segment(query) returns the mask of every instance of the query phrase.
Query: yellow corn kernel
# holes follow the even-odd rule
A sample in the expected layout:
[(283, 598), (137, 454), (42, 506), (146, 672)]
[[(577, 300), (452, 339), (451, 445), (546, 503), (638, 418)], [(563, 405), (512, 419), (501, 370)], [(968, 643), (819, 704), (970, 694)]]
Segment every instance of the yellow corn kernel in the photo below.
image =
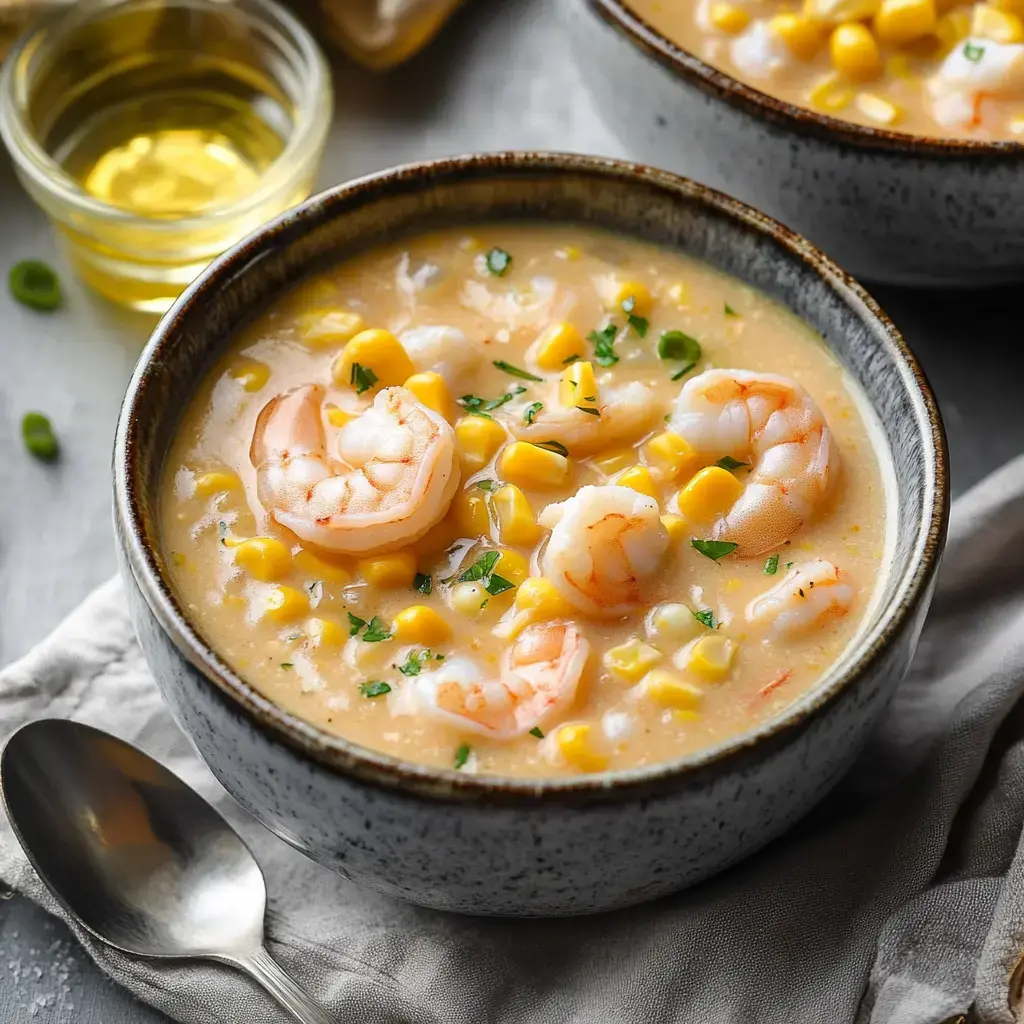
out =
[(676, 643), (687, 641), (695, 637), (703, 628), (687, 605), (679, 603), (664, 603), (655, 607), (650, 614), (649, 625), (650, 632), (654, 637)]
[(684, 667), (688, 670), (710, 682), (720, 682), (728, 676), (737, 647), (732, 641), (720, 636), (714, 635), (699, 638), (691, 645), (686, 654)]
[(260, 390), (269, 380), (271, 373), (271, 368), (265, 363), (249, 359), (243, 359), (229, 371), (231, 376), (238, 381), (247, 392), (255, 392)]
[(415, 367), (399, 340), (389, 331), (381, 329), (363, 330), (353, 337), (347, 344), (332, 366), (332, 376), (337, 386), (352, 386), (358, 390), (362, 386), (356, 378), (354, 367), (358, 364), (364, 371), (369, 370), (376, 378), (368, 390), (372, 392), (384, 387), (400, 385), (415, 373)]
[(700, 462), (699, 458), (685, 439), (680, 435), (672, 431), (665, 431), (654, 436), (644, 445), (643, 450), (647, 463), (655, 467), (664, 479), (674, 481), (693, 474), (699, 468)]
[(364, 329), (364, 320), (358, 313), (341, 309), (316, 309), (300, 313), (297, 318), (300, 338), (308, 346), (317, 348), (339, 346), (344, 344)]
[(885, 63), (885, 72), (886, 77), (896, 79), (913, 79), (915, 76), (915, 72), (911, 64), (910, 57), (904, 53), (896, 53), (887, 57)]
[(624, 643), (606, 651), (602, 659), (605, 669), (630, 682), (636, 682), (641, 678), (662, 659), (662, 653), (655, 647), (637, 638), (632, 638)]
[(810, 61), (819, 50), (823, 42), (823, 35), (820, 24), (806, 15), (789, 12), (785, 12), (772, 17), (769, 22), (769, 28), (777, 37), (781, 39), (793, 56), (802, 61)]
[(1024, 134), (1024, 115), (1018, 115), (1010, 120), (1008, 126), (1011, 133), (1018, 136)]
[(1024, 23), (1018, 15), (984, 4), (977, 4), (974, 8), (970, 35), (988, 39), (1003, 44), (1019, 43), (1024, 40)]
[(466, 236), (460, 240), (459, 245), (460, 249), (467, 252), (479, 252), (482, 248), (482, 243), (476, 236)]
[(997, 9), (1024, 17), (1024, 0), (988, 0), (989, 5)]
[(412, 551), (399, 551), (360, 559), (357, 564), (360, 572), (368, 584), (387, 589), (411, 588), (416, 572), (416, 558)]
[(466, 581), (458, 583), (450, 589), (452, 606), (457, 612), (472, 617), (478, 617), (485, 608), (490, 596), (485, 588), (481, 583), (473, 581)]
[(499, 461), (500, 472), (503, 478), (518, 485), (546, 488), (557, 487), (565, 483), (569, 475), (569, 466), (568, 459), (557, 452), (526, 442), (517, 441), (505, 447)]
[(293, 587), (285, 585), (276, 585), (272, 589), (262, 616), (280, 624), (286, 624), (308, 615), (310, 610), (309, 600), (307, 594)]
[(559, 592), (550, 581), (543, 577), (531, 577), (523, 580), (516, 592), (515, 603), (518, 610), (529, 613), (533, 620), (540, 621), (564, 617), (572, 614), (572, 607)]
[(845, 22), (855, 22), (870, 19), (878, 10), (881, 0), (805, 0), (803, 11), (809, 18), (826, 25), (838, 25)]
[(456, 528), (460, 536), (472, 538), (490, 537), (490, 519), (485, 498), (481, 494), (468, 490), (458, 492), (452, 504)]
[(343, 646), (348, 638), (349, 630), (333, 620), (318, 618), (311, 618), (308, 623), (306, 631), (314, 647), (336, 647)]
[(582, 256), (582, 250), (576, 246), (568, 245), (570, 246), (564, 246), (555, 253), (566, 260), (574, 261), (579, 260)]
[(592, 728), (588, 723), (562, 725), (556, 731), (555, 740), (560, 752), (569, 765), (585, 772), (595, 772), (603, 770), (607, 765), (607, 758), (595, 745)]
[(433, 372), (424, 372), (412, 375), (404, 382), (404, 386), (413, 393), (421, 403), (447, 419), (452, 411), (452, 398), (444, 378), (440, 374)]
[(966, 10), (958, 8), (947, 12), (938, 19), (935, 28), (935, 35), (941, 43), (941, 54), (947, 54), (971, 34), (971, 16)]
[(540, 538), (542, 532), (536, 521), (536, 516), (528, 500), (520, 488), (511, 484), (506, 484), (493, 493), (491, 502), (498, 519), (500, 543), (524, 546), (533, 545)]
[(197, 476), (195, 480), (195, 495), (202, 497), (207, 497), (240, 488), (241, 482), (237, 475), (228, 471), (211, 471)]
[(856, 100), (857, 109), (868, 118), (877, 123), (888, 126), (896, 123), (900, 117), (901, 111), (899, 107), (882, 97), (872, 93), (862, 92), (857, 95)]
[(330, 405), (326, 407), (326, 412), (328, 423), (332, 426), (340, 429), (356, 418), (356, 414), (341, 408), (335, 405)]
[(561, 376), (559, 384), (559, 403), (566, 408), (578, 408), (597, 412), (599, 408), (599, 393), (592, 365), (589, 361), (579, 360), (566, 367)]
[(746, 28), (750, 21), (750, 14), (745, 8), (720, 0), (711, 4), (709, 12), (709, 18), (711, 22), (719, 31), (729, 34), (738, 34)]
[(473, 471), (483, 468), (490, 460), (506, 438), (505, 430), (497, 421), (481, 416), (468, 415), (459, 419), (455, 425), (456, 445), (463, 463), (469, 469)]
[(887, 45), (900, 46), (933, 33), (937, 20), (935, 0), (883, 0), (873, 20), (873, 30), (879, 41)]
[(659, 491), (652, 472), (649, 467), (638, 465), (627, 469), (616, 477), (614, 483), (619, 486), (627, 487), (652, 498), (656, 501), (660, 500)]
[(499, 558), (494, 567), (493, 572), (518, 585), (528, 578), (529, 564), (526, 558), (518, 552), (511, 550), (502, 550)]
[(830, 55), (832, 64), (838, 72), (855, 81), (863, 81), (873, 78), (880, 72), (882, 65), (879, 45), (867, 27), (857, 21), (838, 25), (833, 31), (830, 38)]
[(677, 722), (683, 723), (699, 721), (703, 717), (700, 712), (692, 709), (677, 709), (672, 710), (672, 719)]
[(413, 605), (399, 612), (394, 621), (392, 632), (396, 640), (401, 643), (420, 644), (427, 646), (437, 646), (451, 639), (452, 633), (451, 626), (440, 614), (430, 607), (423, 605)]
[(688, 284), (684, 281), (676, 281), (666, 291), (667, 298), (680, 309), (688, 308), (691, 303), (691, 292)]
[(700, 522), (707, 522), (729, 509), (739, 497), (743, 490), (743, 486), (733, 474), (717, 466), (711, 466), (700, 470), (679, 493), (677, 503), (680, 512), (689, 519)]
[(643, 693), (658, 704), (679, 710), (696, 710), (700, 706), (704, 693), (699, 687), (687, 682), (675, 673), (664, 669), (653, 669), (643, 677), (640, 686)]
[(834, 74), (829, 74), (813, 85), (807, 94), (808, 104), (814, 109), (827, 113), (835, 113), (847, 107), (854, 99), (854, 91), (838, 76)]
[[(625, 281), (618, 286), (611, 298), (611, 309), (616, 313), (627, 312), (637, 316), (648, 317), (653, 307), (653, 300), (650, 292), (646, 285), (637, 281)], [(628, 311), (623, 307), (630, 299), (634, 300), (632, 306)], [(716, 6), (728, 7), (733, 5), (721, 4)], [(734, 31), (742, 31), (741, 28)]]
[(549, 325), (540, 335), (534, 344), (534, 358), (539, 367), (548, 371), (559, 371), (575, 356), (582, 359), (586, 354), (586, 347), (580, 332), (571, 322), (561, 321)]
[(307, 550), (302, 549), (294, 557), (294, 563), (295, 567), (305, 579), (325, 581), (344, 585), (351, 581), (352, 574), (349, 568), (334, 561), (320, 557)]
[(683, 540), (689, 531), (689, 525), (685, 517), (674, 514), (661, 515), (661, 521), (669, 536), (670, 543), (675, 544)]
[(273, 537), (260, 536), (242, 541), (234, 548), (234, 559), (236, 564), (255, 579), (265, 582), (272, 582), (280, 579), (288, 574), (292, 566), (292, 557), (287, 545)]
[(632, 447), (612, 450), (595, 457), (591, 460), (594, 466), (607, 478), (627, 468), (635, 462), (636, 454)]

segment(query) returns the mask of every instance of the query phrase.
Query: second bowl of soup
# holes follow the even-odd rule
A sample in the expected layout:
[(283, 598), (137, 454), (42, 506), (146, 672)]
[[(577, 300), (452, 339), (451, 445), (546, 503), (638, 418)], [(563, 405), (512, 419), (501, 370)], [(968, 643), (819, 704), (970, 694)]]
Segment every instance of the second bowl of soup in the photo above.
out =
[[(942, 435), (930, 396), (900, 340), (862, 292), (804, 244), (748, 209), (676, 178), (593, 160), (525, 156), (463, 160), (396, 172), (331, 192), (274, 225), (213, 268), (158, 328), (127, 397), (118, 440), (118, 508), (127, 576), (143, 644), (172, 707), (226, 787), (261, 820), (329, 866), (394, 894), (443, 908), (496, 913), (570, 913), (612, 908), (699, 880), (769, 839), (830, 786), (859, 745), (911, 654), (945, 523)], [(451, 874), (454, 835), (473, 848), (475, 865)]]

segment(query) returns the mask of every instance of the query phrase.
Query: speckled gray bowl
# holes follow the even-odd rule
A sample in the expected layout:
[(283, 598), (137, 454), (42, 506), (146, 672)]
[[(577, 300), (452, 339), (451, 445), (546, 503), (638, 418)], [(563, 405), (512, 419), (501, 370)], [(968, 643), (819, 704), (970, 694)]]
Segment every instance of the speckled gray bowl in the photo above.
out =
[[(217, 777), (244, 807), (274, 832), (345, 876), (419, 904), (476, 914), (563, 915), (606, 910), (653, 898), (699, 881), (754, 851), (794, 822), (830, 789), (848, 766), (909, 663), (928, 603), (947, 520), (946, 454), (938, 410), (920, 370), (897, 332), (865, 292), (806, 242), (742, 204), (666, 173), (611, 161), (560, 155), (506, 154), (449, 160), (397, 169), (325, 192), (261, 230), (213, 264), (164, 317), (139, 361), (122, 408), (114, 452), (116, 521), (126, 591), (142, 645), (166, 701)], [(161, 556), (156, 502), (163, 460), (180, 415), (208, 365), (246, 318), (308, 272), (384, 241), (445, 225), (498, 219), (593, 223), (689, 252), (769, 292), (817, 328), (863, 387), (878, 413), (897, 468), (896, 544), (884, 597), (860, 644), (817, 688), (776, 720), (682, 761), (627, 772), (542, 781), (468, 775), (404, 763), (321, 732), (270, 703), (227, 665), (194, 626), (168, 582)]]
[(723, 73), (668, 40), (633, 13), (627, 0), (560, 0), (569, 44), (604, 121), (628, 146), (632, 156), (694, 178), (750, 203), (810, 238), (849, 271), (865, 280), (932, 287), (989, 285), (1024, 278), (1024, 145), (1013, 141), (987, 142), (932, 138), (853, 124), (778, 100)]

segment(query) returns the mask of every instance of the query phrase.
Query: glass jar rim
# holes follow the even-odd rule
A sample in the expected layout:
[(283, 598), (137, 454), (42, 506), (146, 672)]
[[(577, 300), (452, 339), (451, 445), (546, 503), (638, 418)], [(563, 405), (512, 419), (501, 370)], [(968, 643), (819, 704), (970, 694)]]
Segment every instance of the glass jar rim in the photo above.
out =
[[(308, 173), (309, 161), (319, 154), (328, 132), (332, 111), (330, 70), (321, 49), (296, 16), (273, 0), (164, 0), (80, 0), (42, 20), (15, 43), (0, 71), (0, 133), (17, 167), (40, 190), (61, 203), (71, 214), (82, 214), (127, 226), (144, 225), (149, 230), (187, 231), (191, 226), (208, 228), (219, 221), (236, 219), (258, 208), (275, 195), (288, 190)], [(29, 86), (17, 78), (24, 62), (42, 46), (67, 37), (79, 28), (115, 13), (119, 9), (149, 7), (207, 9), (230, 8), (232, 15), (245, 18), (253, 25), (271, 30), (286, 43), (296, 61), (298, 87), (292, 128), (280, 153), (261, 174), (257, 188), (232, 202), (189, 217), (166, 219), (143, 216), (93, 197), (82, 189), (45, 150), (25, 120), (24, 112)]]

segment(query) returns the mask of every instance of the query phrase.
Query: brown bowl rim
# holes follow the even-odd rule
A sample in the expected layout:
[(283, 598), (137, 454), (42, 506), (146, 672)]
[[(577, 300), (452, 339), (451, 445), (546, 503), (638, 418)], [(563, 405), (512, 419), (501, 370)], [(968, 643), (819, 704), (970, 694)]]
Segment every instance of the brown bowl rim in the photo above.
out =
[[(531, 805), (537, 801), (575, 806), (659, 795), (685, 782), (695, 785), (729, 767), (740, 767), (790, 743), (882, 658), (890, 642), (911, 625), (914, 611), (929, 592), (945, 539), (949, 506), (948, 453), (939, 408), (923, 371), (897, 329), (863, 287), (804, 238), (741, 201), (669, 172), (621, 160), (564, 153), (517, 151), (465, 155), (403, 165), (329, 188), (270, 222), (213, 262), (186, 290), (157, 325), (134, 370), (120, 411), (113, 453), (115, 521), (124, 558), (148, 607), (180, 653), (232, 708), (241, 711), (253, 726), (326, 770), (377, 787), (436, 800)], [(406, 762), (327, 733), (277, 706), (247, 683), (205, 642), (180, 605), (155, 552), (144, 540), (136, 450), (137, 418), (145, 403), (148, 376), (163, 347), (172, 347), (178, 323), (188, 309), (215, 301), (222, 280), (239, 276), (292, 234), (344, 215), (346, 209), (390, 195), (419, 192), (433, 184), (476, 178), (536, 178), (537, 174), (573, 177), (618, 184), (644, 184), (703, 206), (773, 240), (789, 258), (806, 264), (828, 284), (863, 305), (866, 321), (883, 331), (892, 347), (887, 352), (918, 407), (917, 429), (930, 445), (925, 470), (925, 516), (920, 523), (905, 577), (845, 670), (760, 727), (690, 756), (638, 769), (578, 776), (534, 779), (472, 774)]]

